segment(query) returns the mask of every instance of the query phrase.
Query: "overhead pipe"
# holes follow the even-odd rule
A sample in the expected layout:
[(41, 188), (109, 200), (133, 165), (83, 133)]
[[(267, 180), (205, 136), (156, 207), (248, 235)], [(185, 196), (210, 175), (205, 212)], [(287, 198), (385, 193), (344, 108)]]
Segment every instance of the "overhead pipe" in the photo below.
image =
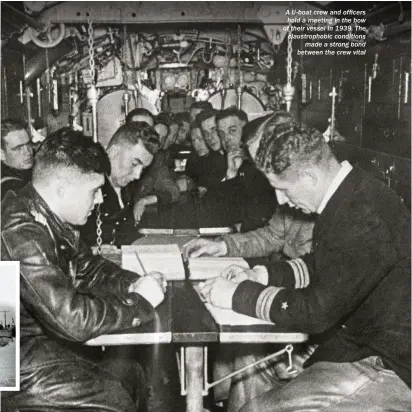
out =
[[(35, 29), (40, 31), (44, 30), (44, 24), (29, 16), (25, 13), (20, 11), (9, 4), (5, 2), (2, 2), (2, 7), (8, 8), (9, 9), (19, 17), (20, 19), (31, 27)], [(3, 16), (5, 15), (5, 10), (2, 10)]]
[[(42, 49), (33, 57), (27, 61), (26, 66), (26, 72), (24, 78), (26, 84), (29, 84), (43, 73), (47, 69), (46, 65), (46, 61), (44, 57), (44, 49)], [(68, 40), (63, 40), (59, 45), (51, 49), (47, 49), (48, 51), (49, 67), (56, 61), (73, 50), (73, 44)]]

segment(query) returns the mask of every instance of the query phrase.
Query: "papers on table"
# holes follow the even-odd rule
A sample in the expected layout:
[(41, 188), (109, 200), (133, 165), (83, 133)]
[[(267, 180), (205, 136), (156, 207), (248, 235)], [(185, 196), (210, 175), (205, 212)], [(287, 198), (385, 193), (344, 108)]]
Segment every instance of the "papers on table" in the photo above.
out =
[(146, 272), (156, 271), (164, 274), (167, 280), (185, 280), (185, 272), (179, 248), (177, 244), (169, 244), (165, 245), (160, 244), (156, 245), (140, 245), (122, 246), (122, 268), (133, 271), (142, 275)]
[(245, 315), (237, 313), (230, 309), (223, 309), (212, 305), (203, 301), (203, 298), (200, 293), (200, 285), (194, 285), (194, 288), (199, 295), (201, 299), (213, 317), (217, 324), (222, 325), (234, 326), (237, 325), (257, 325), (261, 324), (270, 325), (274, 325), (274, 323), (263, 320)]
[(246, 268), (250, 268), (248, 264), (243, 258), (235, 257), (201, 257), (199, 258), (189, 258), (188, 263), (189, 267), (190, 279), (193, 280), (200, 280), (212, 278), (219, 276), (223, 270), (232, 265), (238, 265)]

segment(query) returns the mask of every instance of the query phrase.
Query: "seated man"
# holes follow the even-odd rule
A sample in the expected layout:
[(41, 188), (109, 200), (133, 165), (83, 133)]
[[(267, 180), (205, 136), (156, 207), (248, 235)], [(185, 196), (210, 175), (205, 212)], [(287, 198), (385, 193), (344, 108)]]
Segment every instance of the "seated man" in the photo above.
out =
[(209, 150), (207, 157), (207, 169), (199, 177), (199, 185), (209, 190), (218, 186), (219, 186), (226, 173), (226, 160), (222, 148), (221, 142), (217, 132), (216, 120), (215, 120), (217, 111), (213, 109), (204, 110), (196, 116), (196, 124), (198, 124), (202, 133), (203, 138)]
[[(206, 256), (238, 256), (246, 258), (254, 258), (255, 263), (265, 257), (273, 260), (297, 258), (311, 252), (314, 221), (314, 215), (306, 215), (299, 211), (286, 206), (279, 207), (266, 226), (249, 232), (225, 235), (216, 240), (196, 239), (186, 244), (183, 250), (183, 258)], [(226, 352), (225, 346), (219, 348), (218, 356), (214, 363), (215, 380), (256, 361), (261, 357), (268, 355), (268, 351), (273, 350), (265, 345), (258, 347), (254, 345), (244, 345), (236, 351), (232, 345)], [(243, 376), (232, 390), (233, 396), (236, 389), (236, 397), (232, 396), (229, 410), (237, 410), (236, 405), (242, 405), (247, 398), (266, 389), (267, 378), (262, 367), (257, 374), (252, 368), (247, 372), (251, 377)], [(261, 140), (263, 127), (275, 127), (280, 124), (292, 120), (292, 116), (287, 113), (279, 112), (263, 119), (257, 129), (251, 134), (246, 142), (249, 152), (253, 158), (256, 154), (256, 144)], [(228, 398), (231, 380), (228, 380), (215, 387), (215, 400), (220, 401)], [(280, 380), (293, 377), (287, 373), (282, 359), (273, 359), (272, 363)], [(300, 351), (294, 350), (294, 366), (306, 359), (305, 354), (312, 349), (305, 345)], [(236, 382), (238, 378), (234, 377), (231, 382)]]
[(84, 224), (96, 203), (102, 200), (101, 188), (106, 175), (110, 175), (110, 162), (102, 146), (69, 129), (61, 129), (48, 137), (41, 145), (35, 159), (32, 182), (17, 192), (9, 191), (2, 203), (1, 260), (20, 261), (21, 336), (20, 365), (20, 392), (2, 394), (2, 405), (7, 411), (24, 410), (66, 410), (125, 411), (136, 412), (143, 392), (142, 369), (137, 365), (109, 365), (103, 358), (100, 348), (85, 347), (84, 342), (99, 335), (127, 329), (153, 319), (154, 309), (164, 298), (164, 280), (161, 274), (155, 273), (142, 277), (132, 272), (127, 271), (99, 256), (94, 256), (81, 240), (75, 226)]
[(100, 229), (102, 230), (101, 239), (104, 244), (112, 244), (118, 246), (132, 243), (137, 237), (134, 227), (135, 221), (133, 213), (136, 201), (133, 187), (129, 184), (135, 180), (139, 179), (144, 168), (148, 167), (159, 149), (159, 139), (155, 130), (145, 122), (132, 122), (121, 126), (115, 133), (111, 139), (106, 150), (111, 163), (111, 175), (106, 177), (102, 190), (103, 194), (103, 203), (96, 208), (89, 218), (86, 225), (81, 228), (81, 236), (89, 246), (97, 244), (98, 218), (101, 222)]
[[(171, 143), (169, 136), (171, 127), (167, 127), (168, 133), (160, 138), (160, 148), (155, 154), (151, 164), (143, 173), (140, 179), (131, 183), (129, 189), (133, 191), (134, 210), (133, 211), (135, 223), (140, 222), (142, 216), (147, 206), (159, 203), (166, 204), (176, 202), (180, 196), (180, 190), (172, 171), (167, 164), (169, 160), (169, 150)], [(139, 117), (133, 116), (128, 116), (129, 122), (134, 122)], [(161, 131), (158, 125), (162, 123), (157, 123), (154, 127), (158, 126)]]
[(339, 163), (322, 136), (317, 130), (292, 124), (284, 124), (265, 132), (256, 156), (256, 163), (266, 175), (276, 191), (280, 204), (287, 203), (307, 214), (318, 213), (314, 230), (312, 252), (296, 259), (272, 262), (258, 268), (249, 270), (237, 267), (228, 268), (234, 275), (233, 281), (226, 279), (227, 271), (223, 272), (221, 277), (207, 281), (202, 291), (206, 299), (221, 307), (232, 308), (238, 312), (272, 321), (280, 327), (311, 334), (322, 334), (322, 339), (317, 349), (305, 364), (305, 369), (293, 380), (285, 384), (275, 379), (268, 383), (267, 391), (251, 400), (241, 408), (242, 412), (269, 410), (274, 412), (283, 411), (366, 410), (370, 411), (383, 410), (409, 411), (411, 407), (410, 388), (411, 368), (410, 349), (410, 319), (411, 307), (410, 284), (411, 269), (410, 252), (410, 213), (392, 190), (357, 167), (353, 167), (346, 161)]
[(198, 122), (194, 121), (191, 125), (189, 134), (194, 152), (190, 154), (187, 161), (185, 173), (198, 186), (200, 186), (200, 179), (203, 174), (208, 173), (204, 171), (209, 169), (207, 164), (208, 160), (209, 149), (203, 137), (202, 131)]
[(3, 199), (8, 190), (16, 190), (22, 187), (30, 181), (33, 163), (33, 147), (28, 133), (22, 124), (14, 120), (6, 119), (1, 122), (1, 199)]
[[(210, 187), (204, 199), (205, 202), (211, 201), (204, 208), (211, 209), (215, 203), (229, 224), (242, 223), (242, 231), (247, 231), (264, 225), (273, 214), (276, 207), (276, 194), (261, 171), (257, 170), (250, 158), (244, 155), (241, 142), (243, 128), (247, 123), (247, 114), (233, 106), (217, 113), (215, 117), (216, 127), (216, 132), (224, 150), (222, 162), (226, 165), (225, 173), (220, 176), (220, 181)], [(203, 128), (209, 127), (212, 129), (208, 135), (214, 135), (211, 119), (206, 122), (201, 123)]]

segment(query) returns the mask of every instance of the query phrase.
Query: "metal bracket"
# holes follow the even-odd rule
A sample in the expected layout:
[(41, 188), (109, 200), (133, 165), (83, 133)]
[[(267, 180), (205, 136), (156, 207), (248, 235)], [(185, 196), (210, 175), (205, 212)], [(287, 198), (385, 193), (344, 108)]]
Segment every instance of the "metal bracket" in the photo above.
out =
[[(210, 383), (207, 382), (208, 374), (208, 350), (207, 346), (203, 346), (203, 382), (202, 395), (204, 396), (208, 395), (210, 389), (224, 381), (248, 369), (256, 366), (271, 359), (279, 356), (287, 352), (288, 356), (289, 365), (287, 368), (287, 372), (292, 375), (298, 371), (293, 367), (292, 354), (294, 347), (289, 343), (285, 348), (275, 353), (269, 355), (255, 362), (229, 374), (214, 382)], [(180, 347), (180, 356), (176, 352), (176, 356), (179, 374), (181, 389), (181, 396), (187, 396), (185, 361), (185, 347)]]

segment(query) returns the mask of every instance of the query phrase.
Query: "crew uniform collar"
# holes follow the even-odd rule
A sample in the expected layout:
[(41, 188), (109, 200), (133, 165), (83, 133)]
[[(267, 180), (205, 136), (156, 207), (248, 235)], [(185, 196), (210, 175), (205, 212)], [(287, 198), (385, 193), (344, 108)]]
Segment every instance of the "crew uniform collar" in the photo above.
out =
[(328, 188), (320, 204), (316, 213), (321, 214), (324, 210), (327, 204), (344, 180), (349, 173), (350, 173), (353, 168), (349, 162), (345, 160), (345, 161), (341, 162), (341, 166), (339, 171)]
[(11, 167), (7, 165), (2, 161), (1, 162), (1, 176), (3, 177), (7, 176), (11, 176), (20, 178), (25, 181), (28, 181), (31, 177), (32, 171), (31, 167), (30, 169), (18, 169)]

